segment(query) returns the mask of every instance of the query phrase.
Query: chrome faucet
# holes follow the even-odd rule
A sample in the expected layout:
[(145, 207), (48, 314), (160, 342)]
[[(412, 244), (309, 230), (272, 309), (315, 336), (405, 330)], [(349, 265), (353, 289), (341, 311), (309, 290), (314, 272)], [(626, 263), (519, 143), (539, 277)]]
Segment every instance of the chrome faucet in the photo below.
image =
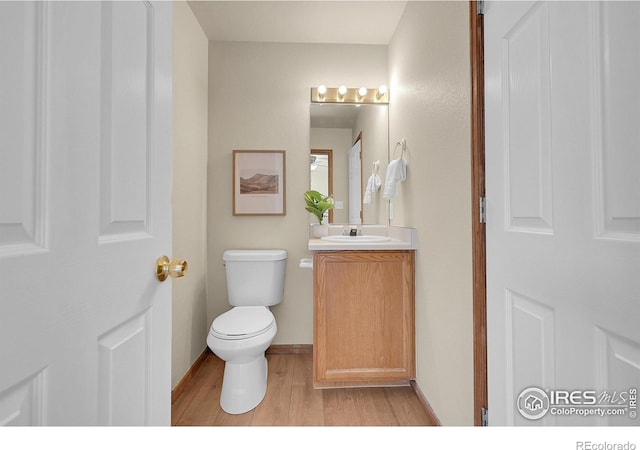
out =
[(350, 226), (345, 226), (343, 229), (343, 235), (346, 236), (360, 236), (362, 235), (362, 231), (361, 227), (357, 226), (353, 226), (349, 225)]

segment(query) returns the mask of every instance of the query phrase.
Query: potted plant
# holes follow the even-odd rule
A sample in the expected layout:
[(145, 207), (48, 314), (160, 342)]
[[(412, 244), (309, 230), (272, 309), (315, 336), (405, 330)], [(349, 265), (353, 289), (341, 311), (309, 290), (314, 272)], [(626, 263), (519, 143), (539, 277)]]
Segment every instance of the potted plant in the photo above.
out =
[(306, 204), (306, 210), (315, 215), (318, 219), (318, 224), (314, 224), (312, 231), (314, 237), (320, 237), (328, 234), (328, 226), (323, 223), (325, 212), (333, 208), (334, 206), (334, 201), (331, 195), (326, 196), (315, 190), (309, 190), (305, 192), (304, 197)]

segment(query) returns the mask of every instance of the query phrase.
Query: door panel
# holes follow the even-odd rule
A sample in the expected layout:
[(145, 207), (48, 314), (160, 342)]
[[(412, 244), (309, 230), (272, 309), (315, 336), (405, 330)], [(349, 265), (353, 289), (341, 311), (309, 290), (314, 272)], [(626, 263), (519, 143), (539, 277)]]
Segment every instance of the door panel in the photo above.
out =
[(637, 238), (640, 201), (640, 136), (637, 125), (640, 119), (640, 91), (637, 85), (640, 65), (640, 34), (633, 18), (640, 19), (640, 4), (605, 2), (490, 2), (485, 13), (486, 164), (487, 228), (487, 317), (489, 417), (490, 425), (638, 425), (638, 418), (630, 415), (633, 405), (627, 404), (627, 415), (605, 416), (548, 413), (538, 418), (528, 418), (519, 411), (526, 399), (520, 395), (532, 386), (545, 392), (552, 407), (556, 391), (593, 391), (607, 394), (627, 392), (640, 385), (640, 331), (636, 322), (640, 314), (640, 246)]
[[(550, 90), (551, 84), (549, 69), (549, 38), (548, 5), (544, 3), (531, 9), (511, 28), (502, 41), (502, 66), (509, 75), (504, 81), (502, 88), (504, 107), (504, 126), (502, 139), (505, 144), (506, 176), (505, 205), (507, 209), (508, 227), (514, 231), (552, 233), (551, 162)], [(538, 83), (527, 83), (533, 73)]]
[(640, 32), (637, 26), (640, 20), (640, 10), (636, 5), (612, 4), (605, 2), (594, 7), (595, 22), (593, 26), (594, 37), (593, 48), (593, 89), (594, 113), (592, 130), (595, 154), (594, 168), (596, 204), (596, 222), (597, 232), (600, 237), (640, 242), (640, 158), (637, 150), (640, 146), (637, 119), (640, 115)]
[(155, 280), (154, 263), (157, 257), (170, 251), (171, 39), (171, 4), (142, 2), (4, 2), (0, 4), (0, 53), (3, 69), (0, 74), (0, 160), (0, 275), (0, 424), (49, 425), (166, 425), (170, 424), (170, 286)]
[(44, 180), (42, 172), (44, 157), (44, 132), (42, 116), (45, 106), (39, 93), (44, 91), (45, 36), (40, 26), (42, 18), (42, 8), (32, 3), (11, 2), (3, 6), (7, 13), (0, 29), (0, 42), (8, 44), (0, 46), (0, 61), (13, 61), (13, 64), (4, 64), (0, 74), (0, 124), (12, 133), (2, 133), (2, 163), (0, 167), (0, 191), (4, 193), (0, 198), (0, 255), (19, 254), (29, 250), (40, 250), (44, 244)]
[(151, 369), (147, 355), (151, 355), (151, 313), (147, 310), (142, 314), (118, 325), (113, 329), (98, 338), (98, 389), (99, 403), (98, 420), (100, 424), (119, 426), (130, 424), (146, 424), (148, 420), (146, 412), (150, 409), (149, 400), (146, 394), (147, 388), (150, 384)]
[(152, 140), (150, 134), (154, 128), (152, 111), (154, 78), (153, 41), (149, 39), (153, 17), (150, 5), (140, 2), (132, 4), (117, 2), (103, 3), (102, 35), (101, 88), (101, 240), (117, 240), (135, 233), (146, 233), (149, 222), (148, 212), (149, 172)]

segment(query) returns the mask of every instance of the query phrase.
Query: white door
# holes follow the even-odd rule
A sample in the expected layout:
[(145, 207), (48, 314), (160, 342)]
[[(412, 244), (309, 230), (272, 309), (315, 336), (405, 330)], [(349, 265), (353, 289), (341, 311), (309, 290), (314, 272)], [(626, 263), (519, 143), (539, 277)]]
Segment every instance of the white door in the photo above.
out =
[(361, 139), (359, 138), (348, 152), (348, 168), (349, 210), (349, 224), (362, 224), (362, 215), (361, 211), (362, 205), (362, 191), (361, 146)]
[(640, 385), (640, 32), (640, 2), (499, 2), (488, 3), (485, 15), (487, 254), (488, 417), (490, 425), (640, 425), (634, 400)]
[(170, 421), (170, 283), (160, 284), (155, 277), (155, 258), (170, 251), (171, 37), (171, 2), (1, 2), (0, 10), (0, 425), (168, 425)]

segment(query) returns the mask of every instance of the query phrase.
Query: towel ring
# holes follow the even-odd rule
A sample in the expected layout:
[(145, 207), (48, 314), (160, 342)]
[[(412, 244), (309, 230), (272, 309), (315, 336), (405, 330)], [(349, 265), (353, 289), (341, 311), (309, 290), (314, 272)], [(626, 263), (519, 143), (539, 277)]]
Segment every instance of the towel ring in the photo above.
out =
[(375, 174), (378, 172), (380, 162), (379, 160), (372, 162), (372, 173)]
[(401, 156), (402, 160), (404, 158), (404, 154), (406, 147), (406, 140), (404, 137), (396, 142), (394, 150), (394, 155), (399, 144), (401, 147)]

